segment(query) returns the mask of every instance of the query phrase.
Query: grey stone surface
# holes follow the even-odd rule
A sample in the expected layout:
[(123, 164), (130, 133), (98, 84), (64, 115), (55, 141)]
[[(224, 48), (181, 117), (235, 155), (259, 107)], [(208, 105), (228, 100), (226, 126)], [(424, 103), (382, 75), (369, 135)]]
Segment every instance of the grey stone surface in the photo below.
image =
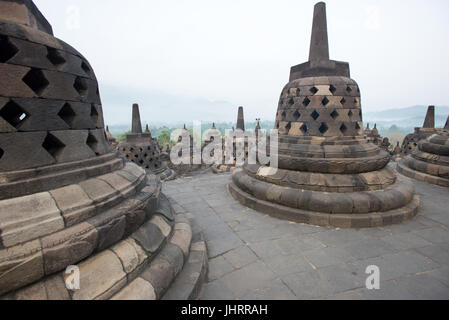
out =
[[(366, 229), (345, 229), (318, 227), (279, 220), (259, 213), (236, 202), (225, 189), (230, 180), (230, 174), (216, 175), (208, 173), (167, 182), (163, 188), (168, 197), (175, 199), (179, 210), (184, 211), (199, 225), (198, 229), (204, 231), (209, 252), (209, 280), (203, 286), (200, 296), (202, 300), (231, 299), (394, 299), (447, 299), (449, 287), (449, 226), (444, 218), (447, 214), (444, 204), (449, 194), (449, 190), (420, 182), (413, 182), (422, 201), (419, 216), (404, 224)], [(369, 290), (364, 286), (368, 276), (365, 272), (368, 265), (377, 265), (380, 269), (381, 290)]]

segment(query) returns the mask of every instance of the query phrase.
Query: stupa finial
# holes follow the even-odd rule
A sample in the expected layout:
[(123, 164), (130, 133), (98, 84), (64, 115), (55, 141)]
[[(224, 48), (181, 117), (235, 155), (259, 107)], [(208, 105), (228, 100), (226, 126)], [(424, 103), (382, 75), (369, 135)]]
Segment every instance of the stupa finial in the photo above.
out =
[(425, 120), (423, 126), (423, 128), (435, 128), (435, 106), (429, 106), (427, 112)]
[(314, 11), (312, 31), (311, 41), (310, 48), (309, 61), (329, 61), (329, 50), (328, 37), (327, 26), (326, 9), (326, 5), (324, 2), (320, 2), (315, 5)]
[(132, 133), (138, 134), (140, 133), (141, 135), (142, 131), (142, 128), (140, 116), (139, 105), (137, 104), (133, 104), (132, 119)]

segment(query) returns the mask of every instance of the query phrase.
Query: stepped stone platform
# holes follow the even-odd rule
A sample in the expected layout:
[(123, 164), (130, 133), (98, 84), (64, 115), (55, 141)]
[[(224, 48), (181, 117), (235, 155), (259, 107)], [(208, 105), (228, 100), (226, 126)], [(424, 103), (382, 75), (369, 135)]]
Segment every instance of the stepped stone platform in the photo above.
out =
[[(392, 300), (449, 299), (449, 216), (446, 208), (449, 189), (413, 180), (413, 184), (421, 200), (420, 216), (399, 225), (382, 226), (371, 228), (342, 229), (333, 227), (321, 227), (274, 218), (242, 205), (227, 192), (227, 185), (231, 177), (229, 173), (219, 174), (207, 173), (191, 177), (182, 177), (164, 184), (164, 192), (186, 211), (194, 222), (193, 232), (202, 231), (208, 248), (209, 266), (208, 277), (200, 295), (201, 300), (233, 299), (238, 300), (288, 299), (295, 300), (322, 299), (353, 299), (360, 300), (383, 299)], [(368, 276), (365, 272), (369, 265), (377, 265), (380, 269), (380, 290), (369, 290), (364, 286)]]
[(390, 160), (390, 154), (365, 139), (363, 129), (360, 88), (357, 83), (350, 78), (349, 64), (329, 60), (326, 14), (325, 4), (321, 2), (315, 5), (309, 62), (291, 68), (290, 81), (283, 89), (280, 97), (275, 126), (279, 133), (278, 148), (278, 169), (257, 165), (246, 165), (234, 171), (229, 190), (238, 201), (251, 208), (277, 217), (314, 225), (347, 228), (374, 227), (400, 223), (417, 215), (420, 200), (415, 194), (413, 184), (409, 179), (399, 176), (387, 166)]
[(440, 134), (435, 134), (424, 140), (418, 141), (418, 149), (398, 164), (398, 171), (411, 178), (445, 187), (449, 187), (449, 130), (440, 131)]

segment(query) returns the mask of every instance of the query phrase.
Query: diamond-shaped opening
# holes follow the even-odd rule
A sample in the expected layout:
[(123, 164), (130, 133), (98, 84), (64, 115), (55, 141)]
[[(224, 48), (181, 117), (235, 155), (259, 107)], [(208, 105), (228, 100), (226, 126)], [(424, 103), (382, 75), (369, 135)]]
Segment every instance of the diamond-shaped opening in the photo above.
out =
[(355, 126), (356, 130), (360, 130), (361, 128), (361, 127), (357, 121)]
[(6, 120), (9, 124), (17, 129), (18, 129), (23, 122), (27, 119), (28, 115), (19, 105), (12, 101), (9, 101), (0, 111), (0, 116)]
[(349, 86), (347, 86), (346, 90), (349, 94), (350, 93), (352, 92), (352, 88)]
[(352, 118), (354, 114), (353, 113), (351, 109), (348, 113), (349, 118)]
[(10, 42), (9, 38), (5, 36), (0, 36), (0, 63), (5, 63), (9, 60), (16, 55), (19, 50), (18, 49), (14, 44)]
[(342, 98), (340, 102), (343, 106), (346, 102), (346, 99), (344, 98)]
[(69, 103), (66, 103), (61, 109), (58, 115), (61, 118), (71, 127), (76, 116), (76, 115), (71, 106)]
[(286, 119), (287, 115), (285, 111), (284, 110), (281, 114), (281, 119), (284, 120)]
[(278, 129), (279, 129), (280, 124), (279, 124), (278, 120), (275, 124), (275, 128)]
[(48, 60), (55, 66), (59, 68), (59, 67), (63, 66), (66, 62), (65, 58), (62, 56), (59, 50), (53, 48), (47, 47), (48, 54), (47, 55)]
[(317, 120), (319, 117), (320, 115), (315, 109), (311, 115), (311, 117), (315, 120)]
[(321, 134), (325, 134), (329, 129), (326, 123), (322, 123), (319, 129), (319, 130)]
[(324, 99), (322, 101), (323, 106), (325, 106), (330, 102), (327, 97), (324, 97)]
[(90, 115), (93, 122), (97, 127), (99, 116), (98, 112), (94, 104), (92, 104), (91, 107), (91, 113)]
[(89, 133), (87, 140), (86, 139), (86, 144), (94, 151), (97, 156), (100, 154), (97, 151), (98, 142), (94, 135), (90, 134)]
[(290, 105), (294, 105), (294, 103), (295, 103), (293, 98), (292, 97), (289, 101), (289, 105), (292, 106)]
[(297, 120), (301, 117), (301, 115), (298, 110), (296, 110), (293, 115), (296, 121)]
[(310, 92), (314, 95), (319, 91), (316, 87), (312, 87), (310, 90)]
[(65, 147), (65, 146), (60, 140), (50, 133), (48, 133), (42, 145), (42, 146), (51, 156), (57, 160), (62, 151)]
[(303, 101), (303, 104), (306, 108), (310, 103), (311, 101), (310, 100), (307, 96)]
[(4, 154), (4, 152), (0, 147), (0, 160), (3, 156)]
[(22, 80), (26, 84), (38, 95), (41, 95), (45, 89), (49, 84), (48, 80), (45, 77), (42, 71), (38, 69), (31, 69), (24, 77)]
[(304, 134), (308, 132), (308, 126), (305, 124), (303, 124), (300, 128), (300, 129)]
[(289, 131), (291, 128), (291, 122), (288, 122), (288, 123), (285, 128)]
[(296, 91), (296, 96), (299, 97), (300, 96), (300, 92), (301, 92), (300, 88), (297, 88)]
[(335, 109), (330, 115), (334, 120), (339, 116), (339, 114)]
[(79, 93), (80, 96), (85, 96), (87, 95), (88, 87), (85, 79), (80, 77), (78, 77), (75, 79), (74, 86), (75, 90)]
[(91, 70), (87, 63), (83, 61), (82, 60), (81, 67), (85, 73), (89, 75), (91, 74)]
[(332, 85), (330, 85), (329, 90), (332, 94), (336, 94), (335, 93), (337, 89)]
[(340, 128), (340, 130), (343, 134), (347, 134), (346, 133), (348, 129), (346, 125), (344, 124), (342, 124)]

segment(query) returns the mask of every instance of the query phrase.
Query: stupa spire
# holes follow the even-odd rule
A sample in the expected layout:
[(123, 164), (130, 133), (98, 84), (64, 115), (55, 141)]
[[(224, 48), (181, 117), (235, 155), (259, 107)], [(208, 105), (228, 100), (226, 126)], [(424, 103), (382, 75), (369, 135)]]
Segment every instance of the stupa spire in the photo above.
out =
[(142, 128), (140, 116), (139, 105), (137, 104), (133, 104), (132, 119), (132, 133), (142, 133)]
[(315, 5), (314, 11), (312, 31), (311, 41), (310, 48), (309, 61), (329, 61), (329, 50), (328, 37), (327, 26), (326, 9), (326, 5), (324, 2), (320, 2)]
[(423, 126), (423, 128), (435, 128), (435, 106), (429, 106), (427, 112), (425, 120)]
[(237, 128), (238, 129), (245, 131), (244, 115), (244, 111), (242, 106), (240, 106), (238, 110)]

